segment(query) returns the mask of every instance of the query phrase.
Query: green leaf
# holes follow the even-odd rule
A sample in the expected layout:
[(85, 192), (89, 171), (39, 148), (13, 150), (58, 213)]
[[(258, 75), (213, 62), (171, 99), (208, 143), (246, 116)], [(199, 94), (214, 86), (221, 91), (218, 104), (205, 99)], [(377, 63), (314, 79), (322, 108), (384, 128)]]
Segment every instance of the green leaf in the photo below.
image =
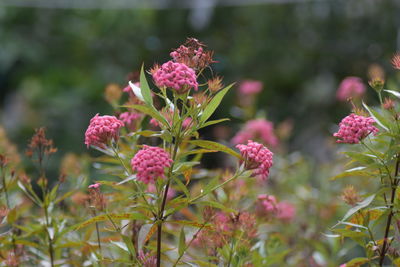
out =
[(238, 158), (239, 159), (241, 159), (241, 155), (235, 151), (229, 148), (224, 145), (212, 141), (202, 140), (192, 140), (188, 142), (190, 143), (200, 147), (212, 150), (216, 150), (229, 154)]
[(132, 257), (134, 258), (136, 257), (136, 253), (133, 242), (132, 241), (129, 237), (122, 234), (121, 233), (122, 238), (128, 249)]
[(190, 196), (190, 193), (188, 189), (182, 182), (183, 181), (180, 181), (178, 177), (173, 176), (173, 179), (177, 185), (180, 190), (184, 193), (187, 198), (191, 197)]
[(363, 170), (367, 168), (365, 167), (361, 166), (363, 167), (358, 167), (344, 171), (343, 173), (336, 175), (330, 178), (330, 180), (335, 180), (340, 178), (349, 177), (355, 177), (359, 176), (366, 177), (374, 177), (374, 173), (368, 172)]
[(384, 91), (389, 93), (400, 99), (400, 92), (392, 90), (384, 90)]
[(199, 129), (212, 125), (217, 124), (221, 122), (227, 121), (231, 120), (228, 118), (224, 118), (222, 119), (221, 119), (209, 121), (201, 125), (202, 126), (197, 129)]
[(91, 218), (74, 226), (73, 227), (74, 230), (78, 230), (82, 228), (86, 227), (96, 222), (105, 221), (109, 219), (108, 216), (112, 218), (113, 219), (124, 220), (122, 219), (139, 220), (147, 220), (146, 216), (140, 213), (124, 213), (116, 214), (112, 213), (107, 215), (105, 214), (99, 215)]
[(350, 261), (346, 263), (346, 267), (358, 267), (366, 263), (370, 262), (370, 259), (363, 257), (357, 257), (359, 258), (355, 258)]
[(343, 153), (352, 159), (361, 163), (368, 165), (375, 163), (375, 161), (377, 158), (377, 156), (371, 154), (367, 154), (358, 152), (345, 152)]
[(371, 204), (374, 199), (376, 195), (374, 194), (366, 198), (362, 201), (360, 202), (355, 206), (348, 210), (348, 211), (343, 218), (342, 221), (345, 221), (354, 214), (361, 209), (366, 207), (370, 204)]
[(7, 215), (7, 221), (9, 224), (13, 224), (16, 221), (17, 217), (17, 213), (16, 208), (14, 208), (10, 210)]
[(166, 120), (155, 108), (151, 106), (135, 105), (124, 105), (121, 107), (131, 108), (135, 109), (150, 116), (151, 118), (155, 118), (157, 121), (161, 122), (164, 126), (169, 127), (169, 123)]
[(363, 102), (362, 105), (363, 103), (364, 108), (368, 111), (371, 116), (376, 122), (378, 125), (387, 131), (389, 131), (390, 125), (390, 124), (384, 117), (374, 110), (369, 107)]
[(226, 207), (222, 204), (218, 202), (214, 201), (199, 201), (194, 203), (199, 204), (216, 208), (226, 212), (235, 212), (235, 210), (228, 207)]
[(212, 115), (219, 105), (225, 95), (234, 84), (235, 83), (232, 83), (217, 93), (206, 107), (201, 115), (200, 120), (200, 124), (201, 124), (207, 121), (208, 118)]
[(182, 227), (181, 230), (179, 238), (179, 244), (178, 249), (179, 255), (183, 255), (184, 252), (186, 248), (186, 243), (185, 236), (184, 227)]
[(150, 106), (152, 107), (153, 106), (153, 102), (150, 88), (147, 82), (144, 69), (144, 64), (142, 64), (140, 75), (140, 84), (141, 92), (145, 102)]

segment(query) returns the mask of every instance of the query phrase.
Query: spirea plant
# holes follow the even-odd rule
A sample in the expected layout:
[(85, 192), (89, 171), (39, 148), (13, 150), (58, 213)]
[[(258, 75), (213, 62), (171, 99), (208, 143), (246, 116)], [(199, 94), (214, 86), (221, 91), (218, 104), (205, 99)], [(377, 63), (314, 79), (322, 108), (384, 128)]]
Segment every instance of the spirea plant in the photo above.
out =
[[(364, 255), (350, 260), (340, 266), (396, 266), (400, 265), (399, 228), (399, 194), (398, 190), (400, 175), (400, 157), (399, 142), (400, 138), (399, 115), (399, 103), (400, 93), (393, 90), (385, 89), (384, 80), (380, 77), (374, 77), (370, 83), (377, 95), (381, 105), (374, 107), (369, 107), (364, 101), (360, 107), (353, 106), (353, 112), (342, 120), (339, 124), (339, 129), (334, 135), (338, 143), (348, 144), (344, 153), (349, 159), (346, 171), (332, 178), (336, 179), (351, 176), (366, 179), (374, 185), (375, 191), (365, 191), (352, 185), (347, 186), (343, 191), (342, 196), (343, 201), (349, 205), (349, 209), (342, 219), (331, 229), (335, 234), (328, 236), (336, 238), (348, 238), (364, 249)], [(392, 62), (395, 69), (400, 69), (399, 56), (395, 55)], [(362, 88), (358, 84), (356, 88)]]

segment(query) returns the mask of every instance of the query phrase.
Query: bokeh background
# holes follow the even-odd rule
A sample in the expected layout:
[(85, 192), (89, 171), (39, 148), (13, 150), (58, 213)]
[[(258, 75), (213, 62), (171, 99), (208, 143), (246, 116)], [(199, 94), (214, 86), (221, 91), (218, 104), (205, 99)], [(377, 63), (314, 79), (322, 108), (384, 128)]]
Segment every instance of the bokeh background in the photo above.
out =
[[(209, 48), (215, 50), (215, 59), (220, 62), (214, 65), (215, 71), (224, 77), (226, 83), (248, 79), (262, 80), (265, 89), (257, 100), (257, 109), (265, 113), (276, 125), (285, 120), (292, 120), (294, 128), (288, 143), (289, 151), (300, 150), (320, 160), (329, 160), (329, 149), (326, 145), (328, 136), (334, 131), (334, 124), (349, 111), (348, 105), (338, 102), (334, 96), (339, 83), (345, 76), (359, 76), (367, 84), (370, 64), (377, 64), (388, 72), (392, 72), (389, 59), (400, 46), (400, 1), (363, 0), (331, 1), (296, 1), (292, 0), (238, 1), (197, 0), (189, 1), (97, 1), (1, 0), (0, 5), (0, 124), (4, 126), (10, 139), (23, 149), (36, 127), (45, 126), (61, 152), (58, 157), (65, 151), (77, 153), (85, 152), (84, 133), (90, 118), (97, 113), (106, 114), (112, 111), (104, 99), (104, 88), (110, 83), (126, 84), (128, 73), (138, 69), (143, 62), (149, 69), (155, 62), (162, 63), (168, 60), (171, 49), (178, 47), (188, 37), (194, 37), (207, 44)], [(215, 117), (232, 116), (232, 104), (235, 100), (234, 89), (225, 100)], [(232, 136), (236, 128), (234, 119), (232, 123)]]

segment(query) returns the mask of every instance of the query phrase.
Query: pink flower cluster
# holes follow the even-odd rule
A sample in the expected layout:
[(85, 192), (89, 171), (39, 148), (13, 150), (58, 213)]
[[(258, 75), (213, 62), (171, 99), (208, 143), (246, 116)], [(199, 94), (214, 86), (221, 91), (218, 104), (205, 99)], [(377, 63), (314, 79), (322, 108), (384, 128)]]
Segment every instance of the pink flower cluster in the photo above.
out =
[(263, 83), (261, 81), (253, 80), (245, 80), (243, 81), (242, 81), (239, 87), (239, 93), (243, 95), (254, 95), (260, 93), (263, 87)]
[(106, 115), (104, 116), (100, 116), (97, 113), (90, 121), (89, 127), (87, 129), (85, 135), (85, 144), (88, 146), (93, 145), (101, 147), (105, 147), (106, 144), (113, 139), (118, 141), (119, 135), (119, 129), (124, 125), (122, 121), (118, 120), (115, 116), (110, 116)]
[(249, 139), (247, 145), (241, 144), (236, 146), (240, 151), (245, 161), (245, 167), (248, 169), (254, 169), (253, 175), (257, 176), (264, 180), (269, 176), (269, 170), (273, 164), (273, 153), (267, 148), (261, 144), (260, 144)]
[(131, 160), (132, 171), (137, 171), (137, 176), (138, 180), (146, 184), (154, 183), (157, 178), (164, 178), (164, 169), (171, 166), (172, 161), (167, 152), (162, 148), (143, 145), (143, 149), (137, 152), (135, 156)]
[(291, 203), (284, 201), (278, 202), (275, 197), (271, 195), (261, 194), (258, 198), (256, 205), (256, 214), (261, 217), (269, 219), (276, 218), (281, 220), (285, 222), (289, 222), (294, 218), (295, 214), (295, 207)]
[(134, 112), (124, 112), (119, 115), (119, 119), (126, 125), (124, 126), (131, 130), (135, 130), (136, 126), (136, 122), (142, 118), (142, 114)]
[(356, 98), (360, 97), (364, 94), (366, 90), (365, 86), (362, 82), (362, 80), (358, 77), (347, 77), (340, 83), (336, 96), (339, 101), (347, 101), (348, 98), (353, 97), (351, 98)]
[(396, 53), (392, 58), (392, 61), (391, 61), (394, 68), (400, 70), (400, 53)]
[(162, 65), (162, 66), (155, 70), (153, 74), (153, 78), (155, 82), (158, 87), (167, 87), (171, 88), (175, 90), (180, 94), (187, 92), (190, 88), (194, 88), (196, 92), (198, 89), (198, 85), (196, 76), (195, 71), (184, 64), (171, 61), (168, 61)]
[(262, 194), (258, 196), (258, 197), (256, 205), (256, 214), (261, 217), (267, 217), (269, 218), (274, 216), (277, 212), (277, 201), (275, 197), (274, 196), (265, 194)]
[(250, 139), (259, 141), (264, 144), (274, 147), (278, 144), (278, 140), (274, 133), (273, 123), (267, 120), (263, 119), (254, 119), (256, 120), (251, 120), (247, 122), (242, 130), (240, 131), (233, 137), (232, 142), (234, 144), (240, 144), (245, 142)]
[(373, 133), (375, 136), (379, 130), (374, 126), (375, 120), (371, 117), (366, 117), (358, 115), (352, 113), (344, 118), (339, 125), (339, 131), (333, 135), (333, 136), (338, 138), (337, 143), (342, 143), (355, 144), (359, 143), (362, 139)]

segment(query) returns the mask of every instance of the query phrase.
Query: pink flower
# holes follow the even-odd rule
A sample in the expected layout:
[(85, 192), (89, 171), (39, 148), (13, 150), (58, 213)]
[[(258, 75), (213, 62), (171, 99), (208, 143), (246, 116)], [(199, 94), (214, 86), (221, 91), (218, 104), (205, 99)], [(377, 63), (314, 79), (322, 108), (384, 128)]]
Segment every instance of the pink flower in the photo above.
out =
[(114, 140), (118, 140), (119, 136), (119, 129), (124, 125), (122, 121), (118, 120), (115, 116), (109, 116), (107, 115), (103, 116), (99, 116), (97, 113), (96, 116), (91, 119), (89, 126), (85, 134), (85, 144), (88, 146), (93, 145), (101, 147), (105, 147), (106, 144), (113, 139)]
[(157, 260), (155, 256), (150, 254), (151, 253), (144, 253), (143, 250), (140, 250), (139, 253), (138, 258), (140, 261), (142, 265), (140, 266), (147, 267), (156, 267), (157, 265)]
[(142, 118), (142, 114), (134, 112), (124, 112), (119, 115), (119, 119), (126, 125), (124, 126), (131, 130), (135, 130), (137, 121), (141, 119)]
[(261, 91), (263, 87), (263, 83), (261, 81), (253, 80), (246, 80), (242, 81), (239, 87), (239, 93), (243, 95), (253, 95), (257, 94)]
[(90, 189), (96, 189), (100, 187), (100, 184), (98, 183), (94, 183), (96, 184), (92, 184), (87, 187)]
[(288, 202), (282, 201), (277, 204), (277, 218), (287, 222), (292, 220), (294, 217), (296, 212), (295, 208), (292, 204)]
[(333, 135), (333, 136), (338, 138), (337, 143), (341, 143), (356, 144), (373, 132), (375, 136), (379, 130), (372, 124), (376, 123), (372, 117), (366, 117), (357, 115), (353, 113), (344, 118), (339, 125), (339, 131)]
[(170, 158), (168, 153), (162, 148), (143, 145), (143, 149), (137, 152), (131, 161), (132, 170), (137, 172), (137, 176), (138, 180), (146, 184), (150, 183), (154, 183), (157, 178), (164, 178), (164, 169), (171, 166), (172, 161)]
[(182, 128), (186, 129), (188, 127), (192, 124), (192, 118), (188, 117), (184, 119), (182, 123)]
[(258, 216), (263, 217), (271, 218), (271, 217), (275, 216), (278, 211), (277, 204), (278, 206), (277, 201), (275, 197), (271, 195), (261, 194), (260, 196), (259, 194), (256, 204), (256, 212)]
[(196, 92), (198, 89), (198, 85), (196, 75), (194, 70), (190, 68), (186, 65), (182, 63), (177, 63), (172, 61), (168, 61), (159, 68), (154, 71), (153, 76), (155, 83), (158, 87), (166, 87), (171, 88), (175, 90), (180, 94), (185, 93), (193, 87)]
[(365, 92), (366, 91), (365, 86), (362, 82), (362, 80), (358, 77), (346, 77), (340, 84), (336, 95), (338, 100), (341, 101), (345, 101), (350, 97), (354, 98), (358, 98), (362, 96)]
[(256, 120), (251, 120), (247, 122), (241, 131), (240, 131), (233, 137), (232, 142), (234, 144), (238, 144), (243, 143), (250, 139), (254, 140), (258, 140), (262, 143), (273, 147), (278, 144), (278, 140), (274, 133), (273, 123), (267, 120), (263, 119), (254, 119)]
[(248, 169), (254, 169), (253, 175), (257, 176), (264, 180), (268, 177), (270, 168), (273, 164), (273, 153), (267, 148), (261, 144), (260, 144), (249, 139), (247, 145), (244, 144), (240, 144), (236, 146), (240, 151), (245, 161), (245, 167)]

